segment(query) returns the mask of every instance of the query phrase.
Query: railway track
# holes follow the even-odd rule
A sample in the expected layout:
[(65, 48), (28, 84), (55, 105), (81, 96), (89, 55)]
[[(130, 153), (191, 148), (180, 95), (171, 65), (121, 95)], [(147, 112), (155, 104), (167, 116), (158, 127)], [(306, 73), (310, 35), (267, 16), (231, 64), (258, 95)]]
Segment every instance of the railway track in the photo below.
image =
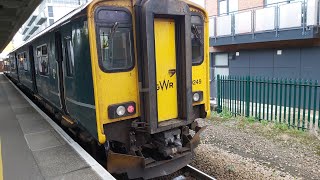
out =
[(210, 176), (207, 174), (189, 165), (186, 166), (180, 170), (182, 173), (183, 174), (179, 176), (174, 178), (173, 180), (190, 180), (194, 179), (199, 180), (217, 180), (214, 177)]

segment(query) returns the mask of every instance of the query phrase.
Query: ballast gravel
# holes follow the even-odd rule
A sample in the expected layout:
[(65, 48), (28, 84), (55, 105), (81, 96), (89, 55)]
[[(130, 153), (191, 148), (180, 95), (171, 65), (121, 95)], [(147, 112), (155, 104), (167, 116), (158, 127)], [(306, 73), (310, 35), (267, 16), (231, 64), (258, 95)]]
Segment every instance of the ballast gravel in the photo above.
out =
[[(262, 127), (261, 123), (257, 123), (243, 128), (239, 128), (237, 120), (219, 121), (205, 120), (199, 119), (198, 121), (201, 126), (208, 125), (207, 129), (201, 134), (201, 143), (195, 151), (195, 157), (191, 165), (201, 170), (218, 179), (248, 179), (252, 180), (261, 179), (320, 179), (320, 155), (317, 148), (320, 147), (320, 140), (316, 139), (313, 141), (301, 142), (301, 139), (293, 137), (289, 134), (283, 133), (273, 135), (260, 133), (255, 126)], [(265, 133), (270, 131), (267, 129)]]

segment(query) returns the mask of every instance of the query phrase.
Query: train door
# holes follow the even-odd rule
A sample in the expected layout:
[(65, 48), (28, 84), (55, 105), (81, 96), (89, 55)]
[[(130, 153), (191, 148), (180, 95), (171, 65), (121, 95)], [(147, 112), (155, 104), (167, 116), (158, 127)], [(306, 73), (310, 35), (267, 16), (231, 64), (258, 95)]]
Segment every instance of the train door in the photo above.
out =
[(56, 33), (55, 31), (55, 42), (57, 57), (56, 62), (57, 60), (58, 67), (57, 71), (58, 77), (58, 84), (59, 88), (60, 100), (61, 107), (64, 112), (66, 112), (65, 97), (64, 84), (63, 67), (63, 58), (62, 47), (61, 34), (58, 30)]
[(33, 46), (29, 46), (29, 55), (30, 69), (32, 84), (32, 88), (34, 93), (37, 93), (36, 79), (35, 74), (35, 70), (34, 55)]
[(141, 99), (142, 103), (143, 118), (149, 125), (149, 130), (151, 134), (160, 132), (171, 129), (175, 127), (186, 125), (191, 123), (193, 118), (192, 101), (192, 76), (191, 37), (190, 26), (191, 17), (189, 7), (185, 2), (179, 1), (164, 0), (160, 1), (154, 0), (142, 1), (142, 5), (136, 6), (139, 26), (137, 32), (140, 32), (139, 38), (141, 41), (138, 48), (143, 49), (140, 52), (141, 61), (139, 61), (139, 70), (142, 93)]
[(16, 78), (18, 82), (20, 82), (19, 73), (19, 65), (18, 61), (19, 63), (18, 59), (17, 55), (18, 56), (16, 52), (14, 56), (14, 61), (16, 65), (15, 68), (16, 66), (15, 72), (16, 70)]
[(175, 19), (157, 18), (154, 21), (155, 50), (156, 79), (157, 85), (157, 102), (158, 120), (159, 122), (168, 120), (173, 119), (178, 117), (177, 79), (176, 70), (176, 53), (175, 30)]

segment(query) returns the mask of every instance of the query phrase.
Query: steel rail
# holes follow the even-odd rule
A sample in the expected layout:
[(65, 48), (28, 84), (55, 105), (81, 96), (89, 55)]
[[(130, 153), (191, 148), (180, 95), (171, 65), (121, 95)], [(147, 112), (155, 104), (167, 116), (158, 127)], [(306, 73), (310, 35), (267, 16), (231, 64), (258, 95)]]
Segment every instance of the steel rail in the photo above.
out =
[(189, 175), (197, 179), (202, 180), (216, 180), (215, 178), (201, 171), (190, 165), (188, 165), (186, 166), (180, 170), (185, 173), (187, 172), (191, 173)]

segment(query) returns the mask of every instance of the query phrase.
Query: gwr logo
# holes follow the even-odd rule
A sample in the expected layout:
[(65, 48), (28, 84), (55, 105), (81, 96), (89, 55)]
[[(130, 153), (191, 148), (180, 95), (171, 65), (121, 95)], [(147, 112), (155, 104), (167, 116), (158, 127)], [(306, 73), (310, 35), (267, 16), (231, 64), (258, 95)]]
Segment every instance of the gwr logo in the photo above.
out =
[(159, 83), (157, 85), (157, 90), (160, 90), (160, 88), (163, 92), (164, 89), (167, 90), (171, 88), (173, 88), (173, 82), (171, 82), (168, 80), (164, 80), (163, 82), (159, 81)]

